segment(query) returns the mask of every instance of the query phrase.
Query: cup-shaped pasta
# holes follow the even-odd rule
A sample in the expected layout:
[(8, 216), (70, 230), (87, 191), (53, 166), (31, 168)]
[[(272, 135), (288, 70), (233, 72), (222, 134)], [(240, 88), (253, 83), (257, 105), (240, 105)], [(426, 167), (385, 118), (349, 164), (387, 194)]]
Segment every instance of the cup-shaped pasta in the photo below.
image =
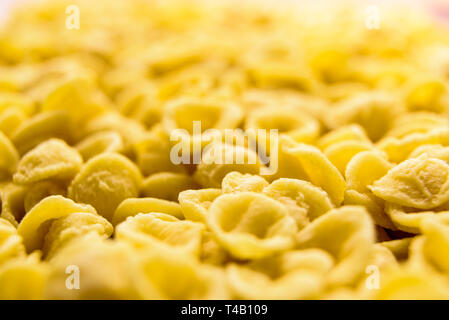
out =
[[(307, 92), (313, 92), (317, 90), (318, 82), (314, 77), (312, 72), (304, 64), (292, 66), (291, 63), (295, 64), (295, 62), (290, 61), (290, 63), (264, 60), (255, 63), (247, 69), (250, 80), (256, 87), (266, 89), (289, 89)], [(301, 73), (297, 71), (301, 69)]]
[(318, 148), (308, 145), (294, 142), (291, 138), (281, 135), (279, 138), (279, 149), (276, 157), (271, 156), (270, 163), (270, 167), (278, 168), (270, 178), (274, 179), (279, 178), (291, 178), (305, 180), (310, 182), (326, 191), (332, 201), (336, 205), (340, 205), (344, 198), (345, 182), (341, 174), (338, 170), (326, 157)]
[(42, 143), (24, 155), (20, 160), (17, 167), (17, 170), (13, 177), (14, 182), (18, 184), (31, 184), (39, 181), (48, 180), (70, 181), (80, 170), (82, 165), (83, 160), (77, 151), (67, 145), (64, 141), (57, 139), (51, 139)]
[(296, 222), (288, 213), (286, 207), (279, 202), (261, 194), (250, 192), (243, 192), (235, 194), (225, 194), (217, 198), (210, 207), (207, 222), (209, 227), (214, 233), (220, 243), (235, 257), (241, 259), (252, 259), (265, 257), (291, 248), (293, 244), (293, 234), (297, 231)]
[(324, 150), (324, 154), (340, 172), (343, 176), (345, 174), (346, 168), (351, 159), (356, 155), (364, 151), (372, 150), (373, 148), (372, 144), (368, 142), (356, 141), (342, 141), (333, 144)]
[(181, 207), (182, 213), (186, 219), (205, 223), (208, 215), (209, 208), (214, 200), (222, 194), (222, 190), (220, 189), (208, 188), (210, 189), (206, 189), (194, 190), (187, 190), (180, 193), (178, 199)]
[(407, 259), (409, 255), (409, 251), (410, 243), (411, 243), (413, 239), (412, 237), (407, 237), (409, 238), (406, 238), (381, 242), (378, 244), (385, 247), (391, 251), (398, 261), (403, 261)]
[(90, 135), (81, 141), (75, 146), (76, 148), (83, 158), (85, 162), (86, 161), (95, 156), (101, 153), (112, 152), (119, 152), (123, 149), (124, 145), (122, 137), (118, 132), (114, 131), (102, 131)]
[(405, 93), (405, 102), (409, 111), (429, 111), (439, 113), (447, 111), (449, 107), (447, 97), (449, 93), (446, 82), (442, 79), (426, 77), (418, 77), (420, 78), (415, 78), (406, 86)]
[(171, 147), (170, 142), (170, 138), (162, 129), (157, 126), (151, 130), (141, 140), (137, 141), (134, 147), (137, 158), (137, 163), (143, 175), (145, 176), (160, 172), (172, 172), (185, 173), (186, 169), (183, 165), (175, 164), (170, 157)]
[(231, 264), (226, 270), (229, 286), (234, 297), (238, 299), (306, 299), (317, 298), (324, 288), (324, 275), (332, 269), (333, 265), (333, 259), (329, 254), (322, 250), (318, 249), (308, 249), (304, 250), (294, 250), (275, 256), (253, 261), (244, 265)]
[(180, 220), (171, 215), (155, 212), (150, 213), (140, 213), (133, 217), (128, 218), (117, 226), (115, 232), (115, 238), (120, 241), (126, 241), (136, 248), (146, 250), (151, 250), (155, 248), (159, 249), (170, 250), (172, 249), (198, 256), (200, 251), (202, 236), (204, 225), (194, 222), (184, 220)]
[(15, 130), (28, 118), (24, 111), (15, 107), (10, 107), (0, 112), (0, 131), (4, 133), (6, 136), (11, 137)]
[(6, 219), (16, 227), (19, 223), (25, 214), (26, 210), (24, 204), (24, 200), (28, 191), (28, 187), (17, 185), (13, 183), (5, 183), (0, 185), (0, 189), (1, 209), (0, 217)]
[(223, 266), (232, 259), (226, 249), (221, 246), (214, 236), (213, 232), (206, 229), (203, 233), (199, 260), (204, 263), (213, 265), (218, 266)]
[(388, 130), (392, 127), (395, 116), (400, 113), (399, 104), (392, 96), (382, 92), (371, 92), (373, 93), (362, 94), (342, 101), (327, 113), (326, 124), (331, 128), (337, 128), (344, 125), (352, 123), (356, 123), (360, 125), (365, 129), (367, 134), (372, 141), (377, 141), (385, 135)]
[(133, 149), (133, 145), (145, 137), (145, 128), (139, 123), (123, 116), (117, 112), (109, 111), (110, 112), (103, 113), (94, 118), (90, 118), (83, 131), (83, 137), (87, 137), (96, 133), (106, 131), (116, 131), (121, 135), (123, 142), (123, 152), (126, 154), (131, 154)]
[(186, 174), (179, 173), (165, 172), (159, 172), (161, 173), (156, 173), (144, 179), (142, 186), (142, 194), (146, 197), (150, 197), (168, 200), (171, 201), (177, 201), (179, 193), (185, 190), (196, 189), (199, 187), (192, 177)]
[(247, 111), (258, 110), (256, 109), (277, 105), (287, 106), (293, 108), (296, 112), (300, 111), (309, 115), (317, 119), (321, 120), (323, 114), (327, 108), (327, 104), (325, 100), (319, 97), (305, 94), (294, 90), (266, 90), (250, 88), (242, 92), (241, 101), (242, 106)]
[(357, 124), (351, 124), (336, 129), (329, 132), (324, 135), (317, 141), (317, 145), (321, 150), (325, 150), (332, 145), (344, 141), (356, 141), (369, 143), (370, 141), (363, 127)]
[(328, 211), (334, 208), (334, 207), (326, 192), (306, 181), (295, 179), (282, 178), (272, 182), (269, 186), (265, 187), (263, 191), (264, 194), (284, 204), (287, 208), (290, 216), (295, 219), (297, 226), (299, 230), (306, 226), (311, 221), (326, 213)]
[(68, 113), (70, 120), (69, 124), (79, 127), (85, 125), (86, 120), (104, 111), (108, 103), (107, 101), (100, 91), (96, 91), (87, 80), (80, 78), (76, 78), (62, 83), (53, 90), (45, 99), (42, 106), (42, 110), (45, 111), (64, 110)]
[[(210, 265), (202, 264), (192, 257), (184, 254), (175, 254), (171, 251), (155, 250), (142, 255), (141, 262), (145, 275), (146, 280), (151, 289), (149, 290), (151, 295), (154, 288), (158, 293), (160, 299), (175, 299), (179, 300), (202, 299), (228, 299), (229, 295), (226, 283), (226, 279), (223, 271)], [(144, 295), (144, 298), (155, 298), (153, 297), (148, 297)]]
[(424, 238), (422, 249), (423, 256), (438, 270), (442, 272), (447, 275), (449, 272), (449, 260), (446, 254), (443, 254), (448, 251), (449, 245), (449, 238), (448, 236), (449, 226), (447, 223), (443, 223), (439, 220), (434, 218), (429, 218), (423, 220), (421, 224), (421, 228), (423, 232)]
[(394, 204), (415, 208), (424, 209), (432, 209), (442, 205), (449, 200), (449, 164), (442, 160), (430, 157), (426, 153), (416, 158), (410, 159), (403, 162), (389, 170), (387, 174), (378, 180), (374, 181), (369, 187), (376, 196)]
[(381, 140), (376, 146), (380, 150), (385, 152), (388, 156), (389, 161), (396, 163), (406, 160), (415, 149), (423, 145), (432, 144), (440, 144), (444, 146), (449, 145), (449, 128), (440, 126), (439, 126), (429, 131), (412, 133), (401, 138), (391, 137), (387, 137)]
[(57, 195), (45, 198), (36, 205), (27, 213), (18, 226), (18, 234), (22, 236), (27, 253), (37, 249), (42, 249), (45, 242), (45, 237), (53, 221), (57, 219), (63, 218), (73, 213), (82, 212), (96, 214), (95, 209), (89, 205), (78, 204), (69, 199)]
[(67, 191), (65, 186), (60, 184), (56, 182), (48, 181), (42, 181), (32, 184), (27, 190), (25, 196), (23, 200), (23, 206), (26, 212), (30, 211), (33, 207), (43, 199), (49, 196), (56, 195), (66, 196)]
[(264, 178), (257, 175), (243, 174), (235, 171), (229, 173), (223, 178), (222, 183), (222, 189), (223, 193), (244, 192), (262, 192), (269, 184)]
[(316, 248), (323, 249), (329, 253), (334, 257), (336, 262), (335, 266), (327, 275), (327, 283), (332, 286), (353, 284), (363, 273), (372, 255), (372, 246), (375, 240), (374, 226), (370, 217), (366, 210), (362, 207), (358, 206), (345, 206), (340, 208), (329, 211), (324, 215), (316, 219), (297, 234), (296, 238), (296, 245), (298, 249)]
[(214, 143), (205, 148), (202, 155), (200, 164), (198, 165), (194, 175), (195, 180), (202, 186), (206, 188), (220, 188), (224, 177), (230, 172), (235, 171), (242, 173), (255, 174), (257, 175), (263, 173), (264, 166), (255, 151), (241, 146), (228, 144)]
[(59, 138), (70, 142), (72, 139), (72, 134), (71, 129), (67, 124), (70, 120), (68, 113), (62, 110), (56, 110), (54, 111), (42, 112), (26, 120), (16, 129), (11, 138), (12, 141), (21, 155), (22, 155), (44, 141), (50, 138)]
[(11, 260), (0, 267), (0, 300), (40, 300), (44, 299), (44, 293), (49, 272), (49, 266), (39, 261), (39, 257), (36, 253), (25, 258)]
[(176, 133), (176, 138), (189, 149), (191, 155), (199, 153), (206, 144), (218, 138), (214, 136), (222, 130), (227, 129), (233, 129), (238, 127), (243, 118), (243, 113), (238, 105), (231, 103), (216, 101), (210, 101), (202, 99), (182, 98), (169, 102), (165, 107), (162, 122), (162, 126), (166, 133), (172, 137)]
[(449, 284), (445, 278), (434, 273), (425, 273), (409, 268), (401, 268), (388, 274), (382, 279), (382, 284), (373, 298), (380, 300), (438, 300), (442, 299), (445, 300), (449, 299)]
[(161, 199), (153, 198), (129, 198), (121, 202), (114, 213), (112, 218), (112, 222), (114, 226), (125, 220), (129, 217), (133, 217), (140, 213), (153, 213), (151, 212), (163, 213), (181, 219), (183, 218), (183, 214), (181, 208), (179, 204), (175, 202)]
[[(110, 241), (91, 233), (70, 243), (56, 254), (51, 261), (51, 267), (44, 293), (45, 299), (138, 299), (142, 298), (139, 288), (143, 278), (143, 273), (137, 265), (135, 252), (126, 243)], [(79, 287), (79, 290), (67, 290), (66, 283), (68, 269), (74, 276), (69, 283), (74, 288)], [(82, 276), (77, 279), (75, 273)]]
[(410, 134), (415, 133), (425, 133), (439, 127), (446, 127), (449, 125), (449, 121), (446, 117), (434, 113), (426, 112), (415, 112), (411, 113), (406, 113), (399, 116), (394, 122), (393, 126), (386, 135), (386, 137), (394, 137), (399, 139), (405, 137)]
[(362, 205), (367, 209), (376, 224), (389, 229), (395, 229), (395, 227), (388, 216), (384, 213), (384, 203), (383, 199), (378, 198), (369, 190), (368, 186), (385, 175), (392, 166), (385, 158), (383, 154), (377, 151), (365, 151), (359, 153), (353, 157), (347, 166), (345, 175), (347, 186), (344, 203), (347, 205)]
[(0, 265), (11, 259), (17, 258), (25, 256), (25, 249), (22, 243), (22, 238), (18, 234), (16, 229), (11, 223), (4, 219), (0, 217)]
[(105, 153), (97, 156), (89, 160), (81, 169), (81, 170), (72, 181), (68, 190), (68, 196), (77, 202), (89, 204), (96, 208), (99, 214), (111, 221), (114, 212), (118, 205), (125, 199), (130, 198), (137, 197), (142, 182), (142, 178), (139, 170), (133, 162), (121, 155), (113, 153)]
[[(302, 112), (299, 112), (292, 107), (283, 107), (281, 108), (272, 106), (255, 110), (249, 114), (246, 120), (245, 126), (247, 129), (264, 130), (267, 132), (274, 129), (279, 131), (278, 133), (287, 135), (297, 142), (312, 143), (318, 138), (320, 131), (320, 125), (317, 120), (306, 113)], [(270, 145), (269, 135), (265, 134), (264, 136), (256, 134), (255, 137), (260, 145), (265, 146)]]
[(0, 179), (7, 178), (13, 174), (16, 169), (17, 165), (19, 161), (19, 155), (16, 149), (12, 143), (9, 139), (4, 133), (0, 131)]

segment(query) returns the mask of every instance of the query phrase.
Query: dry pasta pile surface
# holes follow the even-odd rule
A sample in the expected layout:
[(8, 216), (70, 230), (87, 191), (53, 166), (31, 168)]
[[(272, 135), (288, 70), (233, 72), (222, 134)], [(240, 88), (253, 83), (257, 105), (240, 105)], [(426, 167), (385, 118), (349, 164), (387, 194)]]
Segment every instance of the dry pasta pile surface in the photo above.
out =
[[(363, 10), (342, 6), (315, 13), (312, 6), (298, 10), (248, 5), (222, 5), (215, 2), (129, 1), (56, 1), (20, 8), (0, 33), (0, 299), (15, 299), (445, 299), (449, 298), (449, 43), (447, 30), (405, 10), (382, 11), (380, 30), (367, 28)], [(240, 139), (213, 139), (210, 128), (220, 133), (230, 128), (239, 133), (253, 132)], [(261, 143), (270, 162), (266, 162), (249, 141)], [(249, 161), (219, 162), (230, 155)], [(184, 162), (177, 157), (184, 149), (192, 151)], [(173, 132), (181, 132), (182, 144), (172, 138)], [(277, 128), (276, 136), (260, 134)]]

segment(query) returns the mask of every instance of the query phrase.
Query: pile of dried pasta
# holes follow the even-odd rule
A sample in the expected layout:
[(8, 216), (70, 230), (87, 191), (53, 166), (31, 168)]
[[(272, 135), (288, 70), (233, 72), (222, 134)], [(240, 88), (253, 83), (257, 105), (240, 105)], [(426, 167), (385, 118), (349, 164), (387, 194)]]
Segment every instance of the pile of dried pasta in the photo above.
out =
[[(380, 29), (367, 28), (364, 8), (343, 5), (325, 10), (311, 6), (275, 8), (252, 3), (226, 4), (216, 1), (55, 1), (27, 6), (16, 11), (0, 33), (0, 299), (350, 299), (449, 299), (449, 46), (448, 29), (406, 9), (381, 11)], [(194, 146), (193, 121), (200, 121), (203, 129), (279, 129), (276, 150), (266, 150), (277, 169), (269, 175), (259, 175), (265, 163), (219, 163), (215, 154), (237, 154), (247, 158), (255, 152), (247, 143), (236, 145), (217, 140), (205, 153), (201, 142), (192, 152), (201, 155), (199, 164), (176, 164), (170, 156), (174, 143), (170, 138), (173, 131), (182, 128)], [(75, 4), (79, 10), (79, 29), (67, 27), (67, 6)]]

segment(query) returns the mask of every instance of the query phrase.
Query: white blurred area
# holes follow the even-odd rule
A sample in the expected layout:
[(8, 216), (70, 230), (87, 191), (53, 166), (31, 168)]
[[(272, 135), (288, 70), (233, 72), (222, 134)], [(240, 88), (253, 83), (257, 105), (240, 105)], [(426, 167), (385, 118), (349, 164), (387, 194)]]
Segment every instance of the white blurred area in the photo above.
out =
[[(261, 5), (275, 6), (290, 4), (311, 6), (320, 8), (325, 15), (326, 10), (326, 6), (333, 5), (346, 4), (350, 3), (351, 6), (360, 7), (364, 7), (372, 5), (378, 5), (383, 8), (387, 8), (390, 6), (398, 6), (402, 5), (408, 8), (417, 8), (426, 11), (437, 20), (449, 24), (449, 0), (222, 0), (228, 2), (234, 1), (236, 6), (246, 3), (258, 3)], [(44, 0), (0, 0), (0, 22), (5, 21), (8, 16), (8, 13), (16, 6), (24, 5), (28, 2), (33, 2), (46, 1)], [(158, 0), (140, 0), (143, 1), (160, 1)], [(221, 0), (204, 0), (207, 1), (223, 1)], [(77, 0), (73, 0), (73, 4), (76, 4)], [(112, 1), (121, 1), (119, 0), (109, 0)], [(190, 1), (194, 2), (194, 0), (185, 0)], [(169, 0), (161, 0), (164, 1), (171, 1)]]

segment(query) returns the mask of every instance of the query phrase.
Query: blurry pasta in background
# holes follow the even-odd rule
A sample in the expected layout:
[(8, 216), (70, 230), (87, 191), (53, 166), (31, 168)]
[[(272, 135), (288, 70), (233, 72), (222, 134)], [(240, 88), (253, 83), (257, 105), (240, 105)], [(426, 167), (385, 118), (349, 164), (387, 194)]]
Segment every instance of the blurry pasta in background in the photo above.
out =
[[(326, 3), (326, 10), (305, 2), (276, 5), (260, 2), (119, 0), (115, 1), (53, 1), (27, 4), (16, 9), (0, 32), (0, 299), (449, 299), (449, 66), (449, 29), (421, 12), (394, 6), (377, 6), (380, 16), (371, 21), (364, 7), (351, 2)], [(81, 283), (66, 282), (72, 270), (80, 271)], [(76, 6), (79, 11), (67, 12), (68, 5)], [(276, 129), (276, 136), (263, 134)]]

